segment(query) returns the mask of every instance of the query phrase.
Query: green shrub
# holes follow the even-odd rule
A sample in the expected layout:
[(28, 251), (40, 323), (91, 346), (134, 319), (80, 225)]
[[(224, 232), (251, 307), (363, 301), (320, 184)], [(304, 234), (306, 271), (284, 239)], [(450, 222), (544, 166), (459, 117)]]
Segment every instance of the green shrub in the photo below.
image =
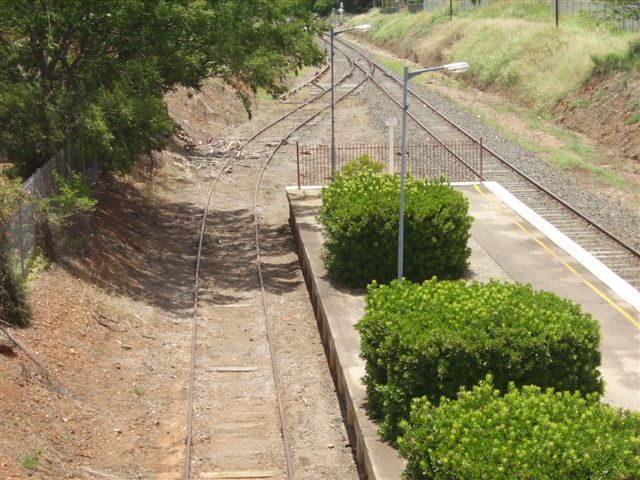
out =
[(70, 172), (67, 179), (63, 178), (59, 173), (54, 171), (52, 175), (56, 185), (57, 190), (55, 194), (38, 201), (37, 233), (39, 248), (50, 258), (54, 258), (61, 254), (71, 251), (83, 249), (85, 239), (85, 233), (88, 228), (89, 215), (95, 211), (97, 203), (96, 199), (92, 198), (92, 189), (90, 185), (86, 184), (78, 173)]
[(375, 174), (381, 174), (385, 166), (381, 163), (373, 160), (366, 154), (355, 159), (343, 167), (337, 174), (346, 177), (351, 177), (362, 173), (369, 172)]
[(538, 386), (524, 386), (520, 392), (511, 385), (505, 395), (501, 396), (499, 390), (494, 390), (490, 378), (470, 391), (460, 391), (457, 400), (443, 400), (438, 408), (424, 399), (414, 401), (410, 423), (403, 423), (406, 433), (399, 441), (401, 455), (409, 461), (402, 477), (407, 480), (505, 480), (510, 479), (563, 480), (636, 480), (640, 478), (640, 415), (598, 403), (595, 395), (582, 396), (578, 393), (557, 393), (550, 390), (543, 392)]
[(632, 71), (640, 66), (640, 41), (636, 41), (629, 44), (628, 50), (622, 54), (612, 53), (604, 55), (592, 55), (592, 60), (595, 66), (595, 71), (599, 73), (608, 73), (622, 71)]
[[(338, 175), (332, 184), (323, 190), (319, 218), (324, 231), (323, 261), (331, 278), (346, 285), (354, 287), (364, 287), (373, 280), (388, 282), (397, 276), (397, 262), (400, 180), (397, 176), (376, 174), (370, 167), (343, 175)], [(464, 195), (442, 181), (422, 182), (407, 177), (405, 187), (405, 208), (404, 275), (409, 279), (418, 281), (435, 276), (445, 279), (459, 278), (467, 271), (467, 260), (470, 254), (467, 244), (472, 219), (468, 214), (468, 202)]]
[(26, 195), (18, 179), (10, 179), (0, 172), (0, 319), (16, 325), (23, 326), (28, 323), (29, 311), (25, 299), (23, 281), (15, 273), (10, 261), (8, 241), (9, 233), (4, 227), (16, 210), (20, 202)]
[[(4, 239), (0, 238), (0, 320), (19, 326), (25, 326), (28, 322), (30, 312), (26, 302), (24, 284), (15, 274), (9, 260), (6, 243)], [(5, 234), (0, 227), (0, 236)]]
[(504, 391), (512, 380), (518, 386), (530, 384), (561, 390), (602, 393), (603, 383), (597, 368), (601, 362), (599, 324), (576, 305), (549, 292), (534, 292), (529, 285), (494, 282), (483, 284), (432, 280), (419, 284), (393, 282), (389, 285), (370, 284), (365, 303), (365, 315), (357, 325), (361, 340), (361, 356), (366, 362), (365, 382), (370, 412), (375, 418), (381, 419), (380, 432), (384, 439), (395, 440), (399, 432), (399, 421), (408, 418), (412, 399), (423, 396), (436, 405), (441, 397), (454, 398), (461, 387), (471, 387), (490, 373), (494, 374), (496, 387)]

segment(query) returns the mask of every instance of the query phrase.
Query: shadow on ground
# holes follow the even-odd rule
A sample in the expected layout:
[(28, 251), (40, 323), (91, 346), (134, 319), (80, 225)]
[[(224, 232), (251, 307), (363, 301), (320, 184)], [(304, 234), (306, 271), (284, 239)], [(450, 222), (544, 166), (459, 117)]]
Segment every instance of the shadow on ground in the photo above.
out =
[(163, 309), (176, 315), (186, 315), (192, 306), (198, 220), (203, 212), (187, 202), (171, 203), (153, 202), (134, 186), (113, 175), (107, 174), (102, 178), (95, 192), (99, 202), (93, 221), (87, 245), (82, 256), (63, 260), (62, 265), (80, 278), (101, 288), (110, 293), (122, 295)]

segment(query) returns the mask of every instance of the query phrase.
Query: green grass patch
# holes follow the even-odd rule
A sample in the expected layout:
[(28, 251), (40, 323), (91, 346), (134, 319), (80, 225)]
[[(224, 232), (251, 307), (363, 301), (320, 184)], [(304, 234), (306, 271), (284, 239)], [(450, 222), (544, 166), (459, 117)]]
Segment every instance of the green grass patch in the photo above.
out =
[(394, 72), (402, 77), (403, 73), (403, 68), (406, 64), (406, 62), (397, 60), (391, 59), (387, 57), (379, 55), (374, 55), (373, 57), (375, 61), (384, 65), (390, 69)]
[(623, 188), (628, 186), (626, 180), (619, 176), (602, 167), (576, 157), (567, 152), (559, 151), (552, 155), (551, 159), (551, 163), (558, 168), (561, 169), (577, 168), (594, 174), (602, 181), (616, 188)]
[(628, 125), (632, 125), (637, 123), (640, 122), (640, 112), (634, 112), (629, 118), (625, 120), (625, 124)]
[(582, 109), (588, 107), (591, 103), (589, 99), (583, 98), (573, 101), (569, 106), (570, 110), (578, 109)]
[(39, 460), (44, 451), (42, 448), (36, 448), (33, 452), (24, 454), (19, 457), (20, 464), (25, 470), (34, 471), (38, 469), (39, 465)]

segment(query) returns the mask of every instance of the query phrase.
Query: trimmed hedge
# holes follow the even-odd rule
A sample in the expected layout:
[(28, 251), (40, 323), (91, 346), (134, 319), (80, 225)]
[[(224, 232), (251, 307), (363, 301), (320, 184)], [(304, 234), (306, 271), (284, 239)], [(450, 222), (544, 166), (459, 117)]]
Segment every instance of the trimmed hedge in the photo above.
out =
[[(396, 176), (377, 174), (373, 168), (352, 169), (345, 175), (337, 175), (331, 185), (323, 190), (319, 219), (323, 227), (325, 242), (323, 248), (323, 262), (331, 278), (348, 286), (363, 288), (374, 279), (384, 283), (397, 277), (397, 262), (400, 178)], [(470, 250), (467, 246), (472, 219), (468, 214), (468, 202), (465, 196), (440, 180), (426, 183), (407, 177), (405, 184), (405, 213), (404, 276), (410, 280), (419, 281), (436, 276), (443, 279), (459, 279), (467, 270)]]
[(436, 405), (441, 397), (454, 398), (461, 387), (471, 387), (490, 373), (494, 374), (496, 387), (504, 392), (511, 381), (518, 386), (530, 384), (561, 390), (602, 393), (603, 383), (597, 368), (601, 362), (599, 324), (576, 305), (549, 292), (535, 292), (528, 285), (493, 282), (485, 284), (446, 281), (440, 282), (433, 279), (420, 284), (393, 281), (390, 285), (370, 285), (365, 303), (365, 315), (356, 326), (361, 335), (361, 356), (366, 362), (365, 384), (367, 389), (370, 414), (381, 420), (380, 431), (383, 438), (394, 441), (400, 432), (398, 422), (408, 418), (412, 399), (423, 396)]
[(407, 433), (399, 440), (400, 454), (409, 461), (402, 477), (407, 480), (499, 480), (524, 479), (547, 480), (640, 480), (640, 415), (598, 403), (596, 394), (583, 397), (578, 393), (543, 391), (538, 386), (524, 386), (520, 392), (511, 385), (504, 396), (494, 389), (490, 378), (470, 391), (460, 391), (457, 400), (443, 400), (438, 408), (424, 399), (416, 400), (412, 409), (410, 422), (402, 424)]

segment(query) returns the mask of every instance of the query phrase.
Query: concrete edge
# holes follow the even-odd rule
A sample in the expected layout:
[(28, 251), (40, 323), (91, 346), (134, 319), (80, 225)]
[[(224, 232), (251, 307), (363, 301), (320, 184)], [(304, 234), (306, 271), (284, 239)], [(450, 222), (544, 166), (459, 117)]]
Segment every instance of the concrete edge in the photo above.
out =
[[(312, 264), (316, 262), (310, 259), (299, 228), (290, 196), (287, 194), (290, 210), (290, 224), (303, 275), (307, 286), (322, 340), (327, 352), (329, 367), (335, 373), (338, 392), (344, 399), (346, 406), (346, 424), (353, 428), (356, 438), (356, 460), (366, 473), (368, 480), (399, 480), (404, 469), (404, 462), (390, 445), (380, 440), (377, 433), (377, 426), (368, 416), (365, 409), (366, 393), (361, 378), (364, 373), (364, 363), (358, 356), (353, 354), (354, 348), (359, 352), (359, 341), (357, 333), (350, 324), (345, 331), (344, 319), (329, 310), (339, 310), (340, 306), (335, 303), (336, 292), (328, 292), (329, 286), (318, 271), (314, 271)], [(337, 309), (331, 308), (332, 303)]]
[(514, 196), (497, 182), (489, 181), (484, 183), (485, 187), (493, 193), (515, 212), (570, 255), (605, 284), (621, 298), (640, 313), (640, 292), (612, 271), (578, 244), (569, 238)]

